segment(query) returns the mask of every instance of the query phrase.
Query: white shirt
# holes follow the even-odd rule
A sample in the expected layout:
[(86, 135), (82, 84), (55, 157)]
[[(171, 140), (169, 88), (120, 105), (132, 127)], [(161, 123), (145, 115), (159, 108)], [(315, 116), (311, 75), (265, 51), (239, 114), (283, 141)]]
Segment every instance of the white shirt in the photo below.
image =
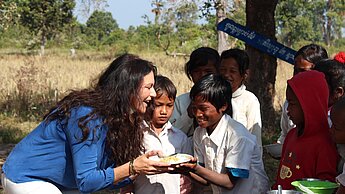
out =
[(193, 118), (190, 118), (188, 115), (187, 109), (191, 102), (190, 96), (189, 95), (190, 93), (188, 92), (177, 97), (174, 103), (174, 110), (172, 115), (170, 119), (169, 120), (172, 124), (175, 127), (179, 129), (185, 133), (188, 137), (192, 136), (194, 131), (193, 122)]
[(280, 122), (281, 134), (277, 141), (277, 143), (283, 144), (288, 132), (293, 128), (295, 127), (295, 125), (289, 118), (287, 114), (287, 110), (288, 104), (287, 100), (285, 100), (284, 105), (283, 103), (281, 118)]
[(343, 166), (343, 170), (342, 174), (341, 174), (336, 177), (337, 183), (338, 181), (341, 185), (345, 186), (345, 163)]
[(249, 170), (249, 178), (240, 178), (236, 183), (235, 187), (231, 190), (226, 189), (212, 184), (213, 194), (251, 194), (249, 193), (258, 194), (265, 193), (269, 190), (268, 178), (265, 172), (260, 149), (256, 142), (255, 136), (249, 133), (249, 131), (241, 124), (233, 119), (228, 115), (223, 115), (223, 116), (210, 136), (207, 133), (206, 129), (198, 127), (195, 132), (193, 137), (194, 141), (194, 149), (195, 157), (197, 157), (199, 163), (204, 163), (206, 168), (219, 173), (227, 173), (227, 168), (236, 168)]
[(258, 145), (262, 146), (261, 131), (262, 125), (260, 109), (260, 103), (257, 97), (251, 92), (247, 90), (246, 91), (246, 87), (243, 83), (232, 95), (232, 103), (233, 113), (232, 118), (244, 125), (252, 134), (256, 136), (257, 141)]
[[(166, 155), (177, 153), (184, 153), (191, 154), (191, 149), (190, 145), (187, 140), (187, 136), (183, 132), (178, 129), (173, 127), (170, 122), (167, 122), (163, 128), (162, 132), (158, 136), (152, 129), (148, 128), (144, 131), (144, 146), (146, 151), (156, 150), (160, 150)], [(139, 175), (134, 182), (134, 189), (135, 193), (140, 194), (162, 194), (166, 193), (173, 194), (180, 194), (180, 174), (174, 174), (162, 173), (164, 174), (148, 175)]]

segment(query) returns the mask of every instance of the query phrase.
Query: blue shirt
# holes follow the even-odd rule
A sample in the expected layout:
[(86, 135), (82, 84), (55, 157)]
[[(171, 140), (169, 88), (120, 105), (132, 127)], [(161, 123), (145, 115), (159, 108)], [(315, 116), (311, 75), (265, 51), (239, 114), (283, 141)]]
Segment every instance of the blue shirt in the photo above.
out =
[(114, 175), (113, 164), (109, 164), (108, 156), (105, 150), (106, 135), (108, 128), (103, 123), (102, 118), (96, 118), (89, 121), (87, 125), (90, 129), (89, 134), (86, 140), (82, 142), (82, 131), (78, 125), (79, 119), (92, 111), (91, 107), (80, 107), (72, 109), (70, 117), (67, 121), (53, 120), (48, 122), (44, 121), (18, 144), (17, 144), (8, 157), (3, 167), (3, 170), (7, 178), (16, 183), (20, 183), (32, 181), (46, 181), (52, 183), (62, 190), (69, 189), (78, 189), (82, 192), (94, 192), (109, 187), (113, 187)]

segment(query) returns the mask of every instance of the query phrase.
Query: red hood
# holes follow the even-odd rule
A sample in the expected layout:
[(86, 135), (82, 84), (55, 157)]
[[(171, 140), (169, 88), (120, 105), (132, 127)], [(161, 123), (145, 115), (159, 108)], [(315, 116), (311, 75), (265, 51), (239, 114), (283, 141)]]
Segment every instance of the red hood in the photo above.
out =
[(323, 73), (314, 70), (299, 73), (289, 80), (287, 82), (294, 92), (298, 99), (301, 105), (304, 115), (305, 122), (304, 131), (301, 138), (306, 137), (312, 136), (318, 133), (329, 133), (328, 129), (329, 129), (327, 118), (329, 91), (328, 86)]

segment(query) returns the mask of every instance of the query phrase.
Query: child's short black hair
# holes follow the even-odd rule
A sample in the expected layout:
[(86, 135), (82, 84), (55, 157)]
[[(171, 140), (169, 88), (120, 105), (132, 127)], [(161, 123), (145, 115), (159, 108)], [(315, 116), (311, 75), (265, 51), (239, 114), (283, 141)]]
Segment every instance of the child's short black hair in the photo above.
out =
[(299, 56), (311, 63), (315, 64), (319, 61), (323, 59), (327, 59), (328, 58), (328, 54), (325, 48), (319, 45), (315, 44), (309, 44), (300, 48), (295, 55), (295, 59)]
[(195, 83), (190, 92), (190, 96), (191, 100), (193, 100), (197, 97), (201, 97), (204, 101), (210, 102), (218, 111), (222, 106), (227, 105), (227, 109), (225, 111), (228, 115), (232, 116), (232, 106), (231, 102), (232, 96), (231, 84), (226, 79), (219, 75), (214, 74), (210, 74), (205, 76)]
[(164, 76), (160, 75), (158, 75), (155, 77), (155, 81), (154, 88), (155, 89), (157, 96), (155, 97), (159, 97), (164, 94), (166, 94), (167, 95), (169, 99), (171, 99), (175, 100), (177, 92), (177, 90), (175, 86), (172, 81), (168, 78)]
[(210, 61), (214, 63), (215, 64), (215, 68), (217, 67), (220, 61), (220, 57), (218, 51), (212, 48), (208, 47), (202, 47), (198, 48), (191, 53), (189, 61), (185, 64), (185, 72), (188, 78), (191, 80), (191, 72), (197, 68), (201, 66), (204, 66), (208, 64), (209, 62)]
[(323, 73), (324, 73), (326, 81), (327, 81), (329, 88), (330, 92), (332, 93), (336, 88), (341, 87), (345, 89), (345, 65), (336, 60), (332, 59), (328, 59), (326, 60), (322, 60), (317, 63), (314, 69)]
[(234, 48), (235, 49), (231, 49), (223, 51), (220, 58), (222, 59), (220, 60), (232, 58), (238, 63), (239, 67), (239, 71), (241, 76), (243, 76), (249, 68), (249, 57), (246, 51), (240, 49)]

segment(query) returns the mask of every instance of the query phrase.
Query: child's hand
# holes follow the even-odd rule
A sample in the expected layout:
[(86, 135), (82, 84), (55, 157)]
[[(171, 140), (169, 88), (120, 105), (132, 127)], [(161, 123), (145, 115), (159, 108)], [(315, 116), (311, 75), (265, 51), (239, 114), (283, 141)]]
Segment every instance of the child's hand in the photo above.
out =
[(169, 167), (170, 170), (169, 173), (176, 174), (189, 174), (189, 172), (193, 172), (195, 169), (197, 165), (197, 159), (193, 157), (191, 160), (191, 161), (184, 163), (178, 164), (174, 166)]

